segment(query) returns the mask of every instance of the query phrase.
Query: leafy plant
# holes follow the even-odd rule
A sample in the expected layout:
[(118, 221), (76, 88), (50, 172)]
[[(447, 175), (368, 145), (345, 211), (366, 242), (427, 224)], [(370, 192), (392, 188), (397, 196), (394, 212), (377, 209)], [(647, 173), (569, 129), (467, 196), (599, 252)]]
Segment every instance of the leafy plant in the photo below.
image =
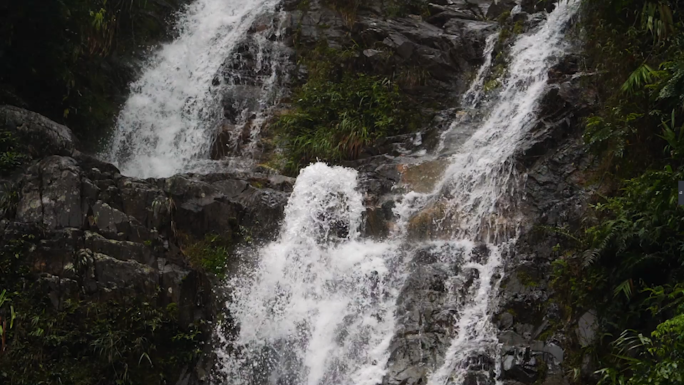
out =
[[(58, 307), (54, 305), (46, 293), (45, 281), (32, 270), (32, 251), (37, 238), (28, 232), (22, 235), (5, 234), (0, 250), (0, 287), (4, 288), (0, 294), (0, 312), (4, 349), (0, 362), (0, 381), (9, 385), (62, 384), (84, 385), (89, 384), (164, 384), (178, 377), (183, 366), (196, 362), (203, 339), (201, 322), (188, 325), (179, 324), (177, 306), (159, 306), (155, 297), (110, 299), (82, 298), (71, 297), (62, 291)], [(74, 271), (74, 281), (81, 281), (86, 274), (78, 268)]]
[(207, 234), (205, 238), (199, 241), (194, 241), (186, 239), (187, 246), (182, 249), (194, 267), (200, 267), (206, 271), (216, 275), (220, 279), (225, 278), (225, 273), (229, 258), (232, 254), (235, 242), (229, 237), (216, 234)]
[[(664, 307), (662, 303), (651, 307), (651, 309), (659, 309), (655, 313), (667, 308), (671, 309), (673, 304), (677, 304), (675, 315), (660, 323), (649, 335), (630, 329), (623, 331), (613, 344), (613, 350), (614, 366), (606, 367), (597, 372), (602, 375), (601, 383), (606, 384), (636, 385), (641, 384), (684, 384), (684, 373), (682, 369), (684, 362), (684, 318), (682, 303), (682, 287), (677, 287), (667, 296), (670, 303)], [(663, 287), (647, 288), (647, 292), (663, 292)], [(655, 299), (661, 300), (660, 296), (652, 296), (647, 301)]]
[[(14, 322), (16, 318), (16, 314), (13, 306), (9, 304), (9, 316), (5, 315), (3, 318), (2, 313), (8, 313), (5, 305), (11, 302), (6, 290), (2, 290), (0, 293), (0, 338), (1, 338), (0, 353), (1, 355), (6, 349), (6, 337), (8, 330), (13, 328)], [(7, 318), (9, 317), (9, 323)]]
[(362, 149), (371, 145), (381, 138), (411, 130), (416, 127), (419, 120), (405, 97), (401, 94), (397, 84), (386, 78), (355, 72), (351, 66), (351, 60), (357, 51), (354, 47), (340, 51), (328, 47), (324, 42), (301, 60), (309, 72), (309, 78), (296, 93), (292, 111), (281, 116), (275, 124), (288, 157), (287, 170), (294, 174), (301, 167), (316, 159), (333, 162), (358, 157)]
[(6, 175), (10, 173), (29, 159), (28, 155), (20, 147), (20, 143), (14, 134), (5, 130), (0, 130), (0, 175)]
[(15, 184), (5, 183), (0, 192), (0, 218), (11, 218), (15, 216), (17, 208), (20, 198), (20, 192)]

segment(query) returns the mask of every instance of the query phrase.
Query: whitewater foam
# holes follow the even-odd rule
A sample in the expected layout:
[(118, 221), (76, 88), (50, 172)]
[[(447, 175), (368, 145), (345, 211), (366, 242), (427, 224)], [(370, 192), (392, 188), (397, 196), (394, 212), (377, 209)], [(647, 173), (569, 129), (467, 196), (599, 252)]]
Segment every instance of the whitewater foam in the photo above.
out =
[(153, 55), (145, 66), (140, 78), (131, 85), (131, 94), (120, 112), (110, 147), (104, 157), (119, 167), (124, 174), (139, 177), (167, 177), (179, 172), (192, 171), (193, 161), (208, 159), (208, 153), (214, 137), (222, 121), (221, 95), (225, 89), (226, 85), (214, 85), (219, 70), (229, 54), (244, 37), (258, 15), (274, 9), (279, 0), (196, 0), (182, 13), (178, 22), (178, 38), (163, 47)]

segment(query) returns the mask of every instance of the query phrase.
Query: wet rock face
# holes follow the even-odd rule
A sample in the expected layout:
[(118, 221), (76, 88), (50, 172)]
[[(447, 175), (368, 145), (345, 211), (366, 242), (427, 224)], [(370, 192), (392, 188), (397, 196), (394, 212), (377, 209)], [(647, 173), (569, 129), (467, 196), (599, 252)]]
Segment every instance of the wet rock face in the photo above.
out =
[(249, 157), (255, 157), (268, 150), (260, 140), (259, 131), (265, 127), (265, 120), (273, 108), (278, 105), (281, 99), (289, 97), (290, 85), (290, 75), (295, 65), (294, 52), (291, 46), (292, 29), (282, 26), (290, 23), (291, 16), (285, 13), (264, 13), (257, 18), (243, 39), (225, 60), (212, 85), (220, 97), (223, 110), (223, 123), (217, 132), (211, 151), (211, 158), (216, 160), (226, 157), (243, 155)]
[[(478, 282), (478, 271), (470, 268), (462, 268), (467, 251), (456, 245), (425, 246), (412, 251), (411, 271), (397, 302), (397, 323), (395, 335), (389, 347), (390, 355), (386, 375), (382, 384), (426, 384), (431, 373), (444, 364), (448, 349), (458, 333), (455, 326), (462, 311), (467, 302), (472, 300), (472, 293)], [(494, 383), (496, 362), (493, 356), (475, 353), (463, 362), (459, 362), (460, 367), (453, 369), (465, 369), (464, 381), (469, 384), (489, 385)], [(485, 245), (480, 245), (472, 251), (471, 260), (478, 263), (486, 261), (490, 252)]]
[[(216, 131), (210, 153), (211, 159), (218, 159), (243, 156), (261, 161), (268, 160), (274, 148), (270, 137), (269, 128), (279, 110), (287, 110), (292, 90), (306, 81), (309, 72), (299, 59), (323, 42), (335, 49), (354, 49), (356, 56), (350, 60), (355, 71), (391, 78), (399, 77), (407, 86), (401, 90), (410, 95), (427, 114), (433, 114), (435, 106), (450, 107), (458, 102), (456, 96), (466, 89), (470, 77), (483, 61), (482, 54), (487, 36), (497, 31), (497, 22), (487, 19), (487, 12), (493, 0), (443, 1), (439, 4), (428, 4), (429, 14), (387, 18), (387, 4), (380, 1), (363, 2), (352, 16), (334, 9), (323, 0), (301, 1), (284, 1), (274, 13), (261, 15), (253, 24), (243, 40), (226, 59), (213, 82), (213, 91), (220, 95), (223, 113)], [(369, 155), (376, 155), (388, 152), (382, 150)]]
[(551, 12), (555, 9), (555, 5), (558, 0), (522, 0), (520, 3), (522, 11), (529, 13), (541, 12), (542, 11)]
[[(210, 321), (214, 315), (211, 278), (200, 268), (191, 265), (183, 251), (181, 238), (187, 236), (201, 240), (206, 234), (217, 233), (229, 237), (247, 229), (255, 239), (267, 239), (275, 233), (294, 182), (292, 178), (255, 172), (247, 173), (196, 175), (180, 175), (165, 179), (138, 180), (121, 175), (116, 167), (75, 150), (75, 142), (69, 129), (34, 113), (10, 107), (0, 107), (1, 122), (26, 138), (42, 137), (32, 142), (46, 155), (14, 175), (4, 190), (17, 193), (16, 210), (4, 211), (4, 217), (0, 218), (0, 246), (31, 236), (32, 246), (26, 256), (27, 264), (40, 280), (45, 281), (46, 293), (57, 310), (68, 300), (103, 301), (135, 297), (156, 304), (161, 308), (173, 303), (178, 304), (178, 321), (182, 328), (198, 320)], [(200, 375), (185, 373), (189, 384), (198, 383)]]
[(505, 12), (509, 12), (517, 5), (515, 0), (500, 0), (492, 3), (489, 8), (487, 12), (487, 17), (494, 19), (498, 17)]
[[(384, 21), (369, 17), (360, 18), (353, 27), (352, 37), (366, 46), (381, 50), (391, 50), (395, 53), (394, 58), (398, 63), (408, 62), (427, 71), (431, 77), (449, 87), (460, 89), (466, 87), (464, 74), (481, 62), (482, 52), (487, 35), (494, 32), (496, 26), (491, 22), (474, 21), (455, 17), (454, 18), (432, 19), (437, 25), (432, 25), (429, 21), (421, 21), (410, 18)], [(369, 66), (377, 68), (384, 65), (382, 55), (374, 55), (372, 51), (364, 52)]]
[(526, 213), (523, 229), (514, 249), (501, 286), (499, 301), (500, 310), (495, 319), (500, 330), (500, 340), (503, 345), (502, 360), (503, 379), (514, 384), (568, 384), (562, 367), (566, 348), (575, 345), (575, 339), (590, 339), (594, 324), (590, 312), (576, 331), (577, 337), (567, 331), (558, 330), (558, 326), (566, 321), (559, 305), (554, 302), (551, 284), (552, 262), (560, 256), (554, 247), (562, 236), (550, 234), (542, 229), (560, 228), (570, 232), (580, 228), (589, 198), (589, 192), (582, 187), (585, 179), (583, 172), (588, 166), (589, 158), (585, 153), (581, 135), (583, 130), (582, 119), (590, 113), (596, 104), (595, 92), (589, 87), (580, 85), (581, 76), (578, 72), (579, 57), (570, 53), (550, 70), (548, 92), (539, 105), (539, 122), (531, 131), (517, 158), (519, 170), (525, 176), (525, 198), (520, 209)]
[(447, 279), (454, 274), (454, 267), (441, 262), (435, 250), (427, 248), (415, 251), (413, 260), (414, 268), (401, 293), (397, 305), (397, 329), (389, 349), (391, 353), (384, 384), (401, 384), (410, 385), (427, 383), (427, 378), (431, 369), (440, 367), (452, 336), (452, 329), (457, 313), (456, 301), (450, 304), (450, 296)]

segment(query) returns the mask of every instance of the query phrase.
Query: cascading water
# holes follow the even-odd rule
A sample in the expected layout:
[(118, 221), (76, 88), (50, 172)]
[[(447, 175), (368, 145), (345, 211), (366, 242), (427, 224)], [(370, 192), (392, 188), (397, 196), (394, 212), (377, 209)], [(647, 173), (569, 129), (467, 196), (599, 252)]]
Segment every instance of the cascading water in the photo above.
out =
[[(238, 329), (235, 338), (225, 340), (219, 355), (220, 377), (236, 384), (291, 385), (413, 383), (408, 376), (423, 370), (428, 384), (461, 384), (471, 375), (482, 376), (491, 384), (495, 370), (490, 363), (498, 352), (497, 333), (490, 320), (502, 271), (503, 258), (514, 243), (520, 216), (515, 203), (521, 198), (514, 163), (515, 152), (535, 122), (535, 112), (546, 87), (548, 70), (566, 50), (564, 27), (576, 12), (578, 0), (562, 1), (535, 32), (521, 36), (512, 48), (508, 73), (494, 99), (484, 104), (487, 110), (473, 134), (456, 151), (445, 149), (449, 164), (441, 180), (431, 193), (410, 192), (399, 198), (395, 212), (398, 218), (392, 233), (384, 243), (360, 238), (364, 207), (361, 194), (357, 188), (357, 171), (317, 163), (303, 170), (296, 182), (278, 240), (257, 251), (257, 263), (226, 285), (231, 298), (227, 308)], [(409, 323), (422, 304), (407, 304), (401, 297), (407, 289), (419, 254), (442, 266), (457, 266), (443, 282), (445, 295), (438, 316), (448, 342), (443, 353), (433, 361), (420, 359), (420, 366), (432, 361), (431, 367), (408, 370), (392, 350), (392, 346), (412, 343), (424, 333), (434, 333), (435, 325), (420, 324), (413, 330)], [(481, 101), (481, 81), (473, 86), (466, 102)]]
[(416, 199), (421, 207), (428, 202), (444, 207), (439, 230), (451, 237), (485, 241), (489, 246), (490, 253), (486, 263), (468, 263), (463, 267), (475, 269), (479, 278), (478, 288), (459, 312), (455, 336), (445, 356), (444, 363), (429, 377), (428, 384), (462, 384), (473, 359), (482, 356), (495, 356), (498, 346), (495, 329), (490, 321), (491, 304), (489, 300), (499, 287), (495, 278), (500, 272), (502, 254), (514, 244), (520, 216), (516, 204), (521, 198), (513, 156), (528, 132), (534, 126), (538, 104), (547, 89), (548, 71), (567, 50), (568, 45), (564, 38), (566, 26), (577, 11), (578, 1), (560, 2), (536, 33), (521, 36), (510, 50), (511, 61), (501, 89), (487, 116), (474, 134), (452, 158), (443, 178), (432, 194), (410, 196), (407, 202)]
[(362, 196), (357, 190), (357, 171), (317, 163), (303, 170), (299, 176), (286, 210), (286, 215), (279, 240), (259, 251), (259, 264), (250, 272), (245, 272), (228, 284), (234, 298), (229, 306), (230, 315), (239, 322), (240, 334), (233, 343), (238, 355), (223, 355), (221, 372), (234, 384), (335, 384), (348, 383), (373, 385), (382, 380), (383, 368), (387, 358), (386, 349), (394, 329), (394, 304), (401, 280), (397, 273), (401, 258), (397, 243), (378, 243), (360, 239), (359, 230), (364, 209)]
[(178, 172), (195, 171), (197, 161), (207, 160), (212, 141), (223, 121), (222, 95), (231, 84), (221, 85), (217, 78), (219, 70), (226, 59), (245, 36), (257, 17), (274, 9), (279, 0), (196, 0), (187, 7), (178, 22), (179, 38), (162, 47), (150, 60), (139, 79), (131, 85), (131, 94), (119, 115), (114, 136), (111, 141), (111, 147), (105, 158), (119, 166), (124, 174), (140, 177), (166, 177)]

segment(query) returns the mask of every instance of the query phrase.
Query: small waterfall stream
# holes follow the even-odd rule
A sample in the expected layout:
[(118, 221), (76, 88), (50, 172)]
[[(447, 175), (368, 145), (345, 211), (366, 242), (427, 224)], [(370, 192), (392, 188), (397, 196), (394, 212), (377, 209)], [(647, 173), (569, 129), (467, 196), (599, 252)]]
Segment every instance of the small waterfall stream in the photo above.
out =
[[(240, 73), (233, 68), (226, 68), (232, 75), (229, 81), (221, 81), (219, 72), (226, 61), (244, 39), (257, 17), (274, 11), (279, 0), (196, 0), (181, 14), (178, 23), (178, 38), (163, 47), (151, 57), (138, 80), (131, 85), (131, 94), (120, 112), (108, 153), (104, 154), (105, 158), (118, 166), (124, 174), (139, 177), (167, 177), (180, 172), (199, 171), (208, 166), (209, 152), (217, 133), (224, 123), (224, 113), (221, 103), (224, 95), (240, 85)], [(258, 115), (265, 107), (273, 90), (275, 65), (262, 65), (263, 57), (257, 57), (257, 70), (266, 70), (263, 87), (258, 91), (264, 95), (256, 95), (255, 99), (263, 105), (252, 107)], [(245, 125), (247, 118), (237, 117), (233, 123), (237, 125)], [(232, 103), (235, 108), (246, 107)], [(243, 114), (241, 108), (235, 115)]]
[(222, 371), (232, 384), (335, 384), (348, 383), (372, 385), (381, 381), (387, 356), (386, 349), (394, 329), (394, 305), (402, 281), (401, 254), (398, 242), (389, 241), (381, 243), (361, 239), (359, 231), (364, 210), (362, 195), (357, 191), (357, 171), (318, 163), (303, 170), (297, 180), (294, 191), (286, 208), (286, 216), (279, 239), (258, 252), (259, 262), (253, 270), (244, 271), (228, 284), (233, 297), (229, 305), (230, 314), (239, 322), (240, 334), (234, 343), (238, 351), (237, 355), (222, 354)]
[[(505, 256), (514, 243), (521, 216), (516, 203), (523, 199), (513, 157), (536, 119), (535, 112), (546, 89), (548, 71), (566, 51), (565, 27), (578, 8), (578, 0), (562, 1), (542, 24), (533, 31), (519, 37), (510, 51), (511, 62), (500, 89), (491, 101), (482, 101), (483, 78), (491, 62), (489, 58), (463, 103), (486, 109), (477, 115), (473, 134), (457, 148), (443, 148), (448, 167), (432, 192), (409, 192), (398, 197), (395, 212), (398, 218), (392, 234), (384, 241), (365, 240), (360, 235), (364, 209), (356, 171), (317, 163), (301, 171), (287, 207), (279, 238), (251, 254), (246, 251), (242, 257), (258, 261), (253, 264), (246, 263), (242, 274), (227, 283), (227, 289), (232, 298), (226, 308), (240, 330), (234, 340), (225, 339), (219, 353), (220, 377), (232, 384), (310, 385), (402, 383), (402, 374), (392, 369), (393, 352), (390, 347), (395, 339), (420, 337), (424, 329), (408, 331), (405, 320), (413, 315), (402, 313), (398, 306), (401, 294), (409, 283), (415, 255), (426, 251), (438, 263), (458, 267), (444, 284), (447, 296), (443, 311), (449, 342), (444, 353), (432, 367), (424, 368), (429, 385), (463, 384), (468, 375), (480, 375), (492, 384), (497, 371), (482, 362), (495, 360), (498, 349), (497, 333), (490, 321)], [(416, 219), (425, 219), (429, 231), (419, 237), (411, 233)], [(493, 50), (493, 37), (488, 40), (488, 54)], [(459, 128), (457, 120), (450, 130)]]

